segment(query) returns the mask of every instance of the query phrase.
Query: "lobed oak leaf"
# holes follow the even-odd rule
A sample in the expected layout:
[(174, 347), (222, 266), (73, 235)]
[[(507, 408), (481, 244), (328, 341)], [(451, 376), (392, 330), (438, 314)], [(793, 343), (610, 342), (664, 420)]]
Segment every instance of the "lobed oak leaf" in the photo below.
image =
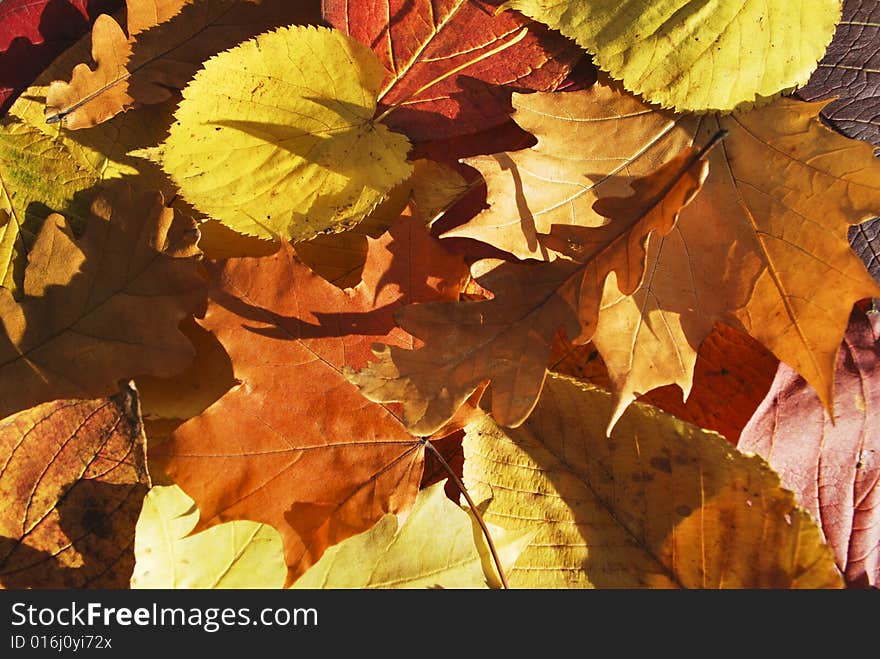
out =
[(199, 210), (239, 232), (268, 239), (283, 238), (298, 241), (352, 227), (372, 212), (394, 185), (406, 179), (412, 171), (405, 157), (410, 148), (408, 140), (375, 120), (376, 96), (384, 74), (380, 62), (365, 45), (337, 31), (311, 27), (289, 27), (267, 32), (209, 60), (185, 89), (167, 140), (161, 148), (149, 153), (180, 186), (181, 195)]
[(640, 402), (631, 406), (608, 438), (604, 424), (615, 403), (608, 392), (552, 374), (532, 415), (517, 429), (502, 429), (487, 415), (466, 426), (464, 478), (472, 497), (492, 497), (483, 517), (508, 529), (537, 530), (537, 535), (508, 576), (512, 588), (841, 588), (842, 578), (816, 524), (761, 457), (742, 455), (720, 436), (687, 424)]
[(195, 245), (198, 233), (192, 225), (172, 227), (175, 212), (163, 206), (160, 193), (133, 194), (129, 187), (120, 186), (97, 197), (81, 238), (75, 238), (68, 223), (59, 215), (50, 215), (36, 240), (24, 278), (23, 297), (18, 303), (8, 289), (0, 289), (0, 320), (6, 330), (0, 336), (0, 414), (6, 415), (48, 400), (106, 394), (116, 388), (117, 381), (143, 374), (171, 376), (184, 368), (193, 357), (193, 348), (177, 326), (203, 304), (206, 286), (199, 272), (199, 253)]
[(555, 0), (511, 0), (507, 5), (560, 31), (593, 54), (596, 65), (622, 81), (627, 89), (665, 107), (673, 107), (678, 111), (732, 110), (806, 83), (832, 38), (841, 13), (841, 0), (805, 0), (796, 4), (783, 0), (737, 0), (710, 3), (703, 0), (595, 0), (576, 2), (559, 2)]
[(848, 585), (855, 587), (877, 587), (880, 582), (880, 439), (877, 434), (875, 417), (880, 403), (880, 315), (854, 309), (837, 361), (835, 376), (836, 403), (834, 421), (830, 419), (815, 392), (789, 367), (781, 364), (769, 393), (743, 431), (739, 446), (742, 451), (752, 451), (764, 457), (779, 473), (784, 486), (794, 492), (801, 503), (819, 524)]
[(18, 94), (27, 87), (40, 72), (57, 56), (89, 29), (90, 24), (98, 15), (115, 10), (122, 4), (120, 0), (5, 0), (0, 7), (0, 114), (4, 114)]
[[(291, 587), (297, 589), (328, 588), (332, 589), (501, 588), (501, 582), (484, 536), (471, 515), (448, 499), (444, 491), (445, 482), (439, 482), (419, 492), (412, 509), (401, 523), (394, 514), (385, 515), (371, 529), (329, 548), (318, 562), (302, 575)], [(493, 524), (489, 529), (505, 573), (511, 569), (519, 556), (535, 535), (535, 530), (510, 532)]]
[(0, 586), (8, 588), (127, 588), (132, 571), (135, 524), (150, 483), (146, 465), (145, 441), (139, 417), (136, 391), (127, 386), (114, 396), (93, 400), (58, 400), (16, 413), (0, 421), (0, 529)]
[(289, 583), (317, 561), (328, 547), (369, 528), (385, 514), (403, 512), (413, 504), (422, 471), (424, 443), (407, 432), (395, 408), (366, 401), (341, 373), (345, 367), (361, 368), (369, 360), (369, 344), (377, 339), (411, 347), (414, 340), (394, 325), (393, 314), (402, 304), (419, 300), (455, 299), (467, 275), (462, 259), (446, 254), (419, 220), (405, 214), (380, 239), (370, 239), (362, 283), (343, 291), (311, 271), (285, 242), (273, 257), (232, 259), (212, 267), (209, 302), (202, 326), (214, 333), (229, 354), (238, 384), (200, 415), (178, 427), (170, 439), (151, 451), (151, 459), (196, 500), (202, 515), (197, 530), (235, 519), (248, 519), (273, 525), (284, 538)]
[(521, 256), (555, 257), (536, 238), (553, 224), (595, 226), (603, 221), (592, 209), (597, 195), (604, 195), (689, 143), (703, 144), (722, 129), (728, 133), (721, 146), (708, 156), (712, 172), (694, 202), (684, 209), (673, 233), (649, 242), (647, 276), (634, 295), (623, 294), (612, 277), (607, 282), (594, 341), (608, 368), (619, 403), (616, 416), (637, 396), (659, 386), (676, 383), (686, 395), (690, 391), (697, 348), (719, 320), (740, 327), (797, 370), (818, 390), (825, 406), (832, 405), (832, 376), (835, 357), (852, 303), (880, 292), (845, 240), (848, 228), (873, 216), (880, 202), (880, 167), (868, 145), (842, 137), (824, 127), (818, 116), (823, 106), (783, 98), (751, 112), (701, 116), (669, 114), (599, 84), (591, 91), (514, 97), (525, 126), (536, 129), (538, 142), (532, 149), (471, 161), (483, 170), (489, 187), (490, 208), (467, 224), (443, 235), (483, 239)]
[(626, 293), (631, 294), (640, 284), (645, 272), (646, 243), (650, 234), (666, 235), (673, 229), (680, 210), (694, 198), (709, 171), (702, 154), (687, 149), (650, 175), (634, 182), (631, 197), (603, 199), (604, 211), (616, 216), (607, 226), (594, 228), (557, 226), (543, 239), (573, 259), (544, 263), (510, 263), (494, 260), (479, 261), (474, 272), (479, 285), (495, 294), (493, 299), (458, 303), (435, 303), (407, 306), (396, 315), (399, 325), (425, 342), (425, 346), (415, 351), (385, 345), (375, 350), (379, 361), (349, 376), (369, 400), (403, 402), (408, 427), (416, 434), (427, 435), (440, 428), (481, 384), (491, 380), (492, 414), (501, 425), (516, 426), (524, 421), (539, 398), (554, 337), (560, 330), (577, 342), (588, 341), (596, 327), (605, 279), (616, 272)]
[(551, 91), (563, 80), (582, 53), (573, 43), (514, 12), (499, 12), (500, 0), (324, 0), (322, 9), (325, 22), (371, 47), (387, 72), (378, 93), (378, 109), (386, 125), (407, 135), (416, 143), (473, 133), (508, 122), (510, 91)]
[(317, 21), (317, 2), (289, 2), (285, 0), (164, 0), (158, 3), (153, 0), (127, 0), (127, 30), (109, 16), (99, 17), (92, 30), (92, 59), (98, 64), (94, 70), (83, 62), (74, 69), (69, 83), (58, 79), (49, 86), (46, 99), (46, 119), (49, 123), (62, 122), (67, 129), (88, 128), (138, 105), (161, 103), (172, 97), (185, 86), (204, 61), (254, 35), (282, 25)]
[(130, 584), (132, 589), (177, 588), (209, 589), (214, 588), (279, 588), (283, 586), (287, 570), (284, 562), (281, 537), (272, 527), (247, 520), (228, 522), (194, 535), (189, 535), (197, 523), (199, 515), (193, 501), (177, 486), (157, 486), (146, 494), (136, 528), (134, 546), (135, 563)]

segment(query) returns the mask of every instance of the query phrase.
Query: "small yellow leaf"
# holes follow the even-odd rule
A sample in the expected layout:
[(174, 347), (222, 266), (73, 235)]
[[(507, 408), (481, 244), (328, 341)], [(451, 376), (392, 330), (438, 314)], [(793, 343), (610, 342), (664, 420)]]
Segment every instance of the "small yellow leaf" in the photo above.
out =
[(271, 526), (247, 520), (227, 522), (193, 535), (189, 535), (198, 521), (199, 513), (193, 501), (178, 486), (156, 486), (146, 496), (135, 533), (135, 565), (131, 580), (131, 589), (156, 588), (279, 588), (283, 586), (287, 571), (284, 561), (281, 536)]
[(637, 403), (627, 410), (608, 439), (604, 428), (613, 404), (609, 393), (564, 377), (550, 375), (537, 408), (521, 428), (503, 430), (486, 415), (466, 427), (464, 478), (472, 497), (493, 496), (484, 518), (510, 528), (537, 530), (537, 536), (509, 576), (512, 587), (539, 588), (601, 587), (719, 588), (840, 588), (843, 581), (818, 527), (761, 457), (741, 454), (720, 436), (683, 422), (652, 407)]
[[(398, 518), (392, 514), (386, 515), (371, 529), (329, 548), (318, 562), (293, 584), (293, 588), (371, 588), (380, 589), (403, 588), (474, 588), (499, 587), (500, 580), (491, 561), (487, 544), (476, 522), (470, 518), (467, 512), (448, 499), (444, 493), (445, 479), (421, 491), (411, 512), (398, 529)], [(505, 570), (509, 570), (535, 535), (535, 530), (511, 531), (492, 525), (490, 531)]]
[(327, 28), (290, 27), (268, 32), (210, 59), (186, 88), (165, 146), (147, 153), (178, 183), (183, 197), (201, 211), (241, 233), (271, 239), (278, 236), (295, 241), (352, 227), (368, 215), (395, 184), (405, 180), (412, 170), (405, 158), (410, 147), (408, 140), (374, 120), (377, 96), (385, 75), (383, 67), (371, 50), (352, 38)]

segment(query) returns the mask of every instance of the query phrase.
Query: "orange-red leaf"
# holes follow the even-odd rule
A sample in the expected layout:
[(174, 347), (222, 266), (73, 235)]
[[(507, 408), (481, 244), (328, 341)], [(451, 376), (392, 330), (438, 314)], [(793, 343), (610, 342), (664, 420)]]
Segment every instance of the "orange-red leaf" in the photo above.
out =
[(93, 400), (58, 400), (26, 410), (0, 420), (0, 586), (11, 588), (127, 588), (134, 564), (134, 532), (141, 505), (151, 483), (146, 469), (145, 440), (141, 427), (136, 392), (127, 387), (112, 397)]
[(511, 91), (550, 91), (560, 83), (583, 53), (572, 42), (513, 11), (498, 11), (501, 0), (323, 0), (323, 18), (334, 28), (344, 31), (372, 48), (389, 72), (379, 96), (379, 111), (395, 108), (383, 121), (389, 126), (406, 134), (416, 142), (472, 133), (509, 121)]
[(422, 475), (424, 445), (406, 431), (396, 408), (367, 402), (342, 374), (344, 367), (362, 368), (369, 358), (371, 342), (379, 340), (410, 347), (413, 339), (394, 326), (393, 314), (404, 302), (456, 298), (467, 274), (462, 260), (448, 256), (428, 234), (420, 219), (403, 216), (380, 239), (370, 239), (362, 283), (343, 291), (308, 269), (286, 243), (270, 257), (232, 259), (213, 269), (208, 310), (201, 324), (214, 333), (229, 353), (238, 384), (205, 412), (184, 424), (150, 455), (197, 503), (202, 515), (199, 529), (233, 519), (249, 519), (274, 525), (283, 535), (290, 581), (306, 570), (331, 545), (370, 527), (385, 513), (404, 511), (412, 504)]
[(880, 587), (880, 431), (880, 315), (855, 309), (838, 356), (835, 377), (835, 417), (833, 423), (813, 389), (788, 366), (781, 364), (771, 389), (758, 410), (743, 431), (739, 446), (740, 450), (758, 452), (779, 472), (783, 485), (795, 492), (802, 506), (808, 509), (819, 524), (835, 554), (836, 561), (850, 586)]

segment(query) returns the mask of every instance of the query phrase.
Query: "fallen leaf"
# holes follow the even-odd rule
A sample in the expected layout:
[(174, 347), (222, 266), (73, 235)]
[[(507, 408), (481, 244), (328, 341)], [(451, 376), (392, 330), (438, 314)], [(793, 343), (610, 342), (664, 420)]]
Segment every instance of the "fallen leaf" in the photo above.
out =
[(839, 588), (843, 584), (831, 552), (808, 513), (797, 506), (793, 494), (779, 485), (779, 478), (760, 457), (742, 455), (720, 436), (685, 423), (639, 402), (628, 409), (608, 439), (604, 424), (614, 405), (610, 393), (558, 376), (550, 376), (538, 407), (520, 429), (502, 429), (486, 416), (466, 427), (464, 482), (475, 499), (491, 497), (484, 519), (511, 529), (537, 530), (537, 535), (508, 576), (513, 588), (639, 588)]
[(784, 486), (794, 492), (800, 502), (820, 525), (849, 586), (877, 587), (880, 583), (880, 438), (877, 434), (875, 416), (880, 408), (880, 318), (876, 312), (867, 314), (855, 309), (838, 358), (835, 382), (836, 405), (833, 423), (808, 384), (789, 367), (781, 365), (770, 391), (743, 432), (739, 447), (743, 451), (753, 451), (765, 458), (779, 473)]
[(849, 227), (872, 217), (880, 205), (880, 167), (869, 145), (842, 137), (823, 126), (818, 115), (823, 106), (783, 98), (753, 111), (726, 115), (674, 115), (660, 111), (628, 95), (597, 85), (591, 91), (514, 97), (517, 121), (537, 135), (538, 143), (529, 150), (469, 161), (483, 171), (489, 187), (490, 208), (462, 227), (443, 235), (476, 238), (502, 247), (520, 258), (553, 256), (537, 239), (554, 225), (596, 226), (603, 221), (592, 208), (597, 196), (619, 196), (618, 188), (690, 143), (703, 144), (722, 129), (729, 134), (708, 157), (712, 171), (696, 200), (683, 210), (674, 233), (649, 241), (647, 278), (634, 295), (623, 295), (612, 276), (607, 282), (598, 328), (593, 340), (608, 367), (619, 402), (617, 414), (637, 396), (662, 385), (677, 384), (686, 395), (690, 391), (697, 348), (718, 321), (743, 327), (779, 358), (798, 370), (820, 393), (824, 404), (830, 407), (834, 361), (853, 302), (880, 294), (880, 290), (850, 249), (845, 237)]
[(29, 85), (40, 72), (50, 64), (52, 60), (88, 30), (90, 22), (98, 15), (114, 11), (122, 4), (120, 0), (5, 0), (0, 7), (0, 114), (4, 114), (17, 95)]
[(136, 391), (127, 387), (111, 397), (94, 400), (58, 400), (19, 412), (0, 421), (0, 502), (0, 585), (7, 588), (127, 588), (134, 563), (133, 545), (136, 519), (150, 484), (146, 466), (145, 441), (140, 424)]
[(169, 135), (162, 148), (151, 155), (180, 186), (181, 195), (198, 209), (241, 233), (274, 240), (277, 236), (296, 241), (352, 227), (369, 214), (393, 186), (409, 177), (411, 167), (405, 159), (410, 147), (407, 139), (374, 120), (376, 96), (384, 74), (380, 63), (368, 48), (338, 31), (309, 27), (288, 27), (265, 33), (209, 60), (186, 88)]
[(823, 109), (822, 115), (831, 125), (846, 136), (880, 145), (880, 78), (878, 72), (880, 65), (880, 4), (866, 0), (844, 0), (841, 20), (838, 24), (835, 35), (817, 69), (812, 75), (807, 85), (797, 91), (797, 95), (806, 101), (831, 100)]
[(467, 274), (462, 261), (446, 254), (417, 218), (403, 216), (380, 239), (371, 239), (362, 283), (342, 291), (302, 265), (287, 242), (271, 257), (231, 259), (212, 268), (208, 310), (200, 324), (213, 333), (229, 354), (238, 384), (203, 413), (179, 427), (170, 439), (151, 451), (151, 459), (196, 500), (202, 515), (197, 531), (236, 518), (272, 524), (283, 536), (290, 583), (321, 557), (326, 548), (369, 528), (387, 513), (403, 512), (412, 506), (422, 472), (424, 445), (405, 430), (397, 409), (367, 402), (342, 374), (344, 366), (361, 368), (369, 358), (369, 344), (376, 339), (412, 346), (412, 339), (394, 325), (393, 312), (407, 301), (456, 298)]
[(880, 282), (880, 217), (850, 228), (849, 236), (850, 243), (854, 251), (867, 267), (874, 280)]
[(284, 562), (281, 537), (271, 526), (249, 521), (234, 521), (219, 525), (197, 534), (189, 535), (198, 522), (199, 513), (193, 502), (179, 487), (173, 486), (153, 487), (145, 497), (136, 528), (134, 551), (136, 560), (130, 584), (132, 589), (282, 588), (287, 570)]
[(665, 107), (673, 107), (678, 111), (730, 110), (806, 83), (832, 38), (841, 13), (840, 0), (806, 0), (797, 4), (784, 0), (742, 0), (708, 3), (702, 0), (592, 0), (588, 2), (564, 3), (553, 0), (510, 0), (507, 5), (558, 30), (592, 53), (597, 66), (623, 82), (627, 89)]
[(144, 374), (170, 376), (182, 370), (193, 357), (193, 348), (177, 326), (203, 304), (206, 286), (198, 271), (200, 254), (194, 245), (198, 235), (191, 225), (172, 228), (173, 211), (164, 207), (160, 193), (133, 194), (129, 188), (121, 186), (100, 196), (94, 203), (82, 237), (76, 240), (68, 223), (60, 215), (50, 215), (31, 250), (20, 303), (8, 289), (0, 289), (0, 319), (6, 331), (0, 335), (0, 415), (6, 415), (48, 400), (102, 395), (115, 390), (117, 381)]
[(378, 110), (388, 126), (407, 135), (416, 142), (447, 138), (475, 132), (507, 123), (509, 116), (511, 91), (552, 91), (565, 77), (583, 53), (571, 42), (514, 12), (499, 12), (499, 0), (323, 0), (323, 17), (331, 26), (347, 33), (373, 49), (387, 72), (378, 94)]
[(411, 199), (418, 209), (420, 217), (430, 220), (447, 208), (467, 187), (465, 180), (453, 169), (440, 163), (420, 159), (412, 162), (412, 174), (402, 183), (398, 184), (369, 216), (350, 230), (341, 233), (318, 236), (308, 241), (297, 243), (295, 247), (298, 257), (314, 271), (341, 288), (355, 286), (360, 281), (367, 254), (367, 236), (377, 238), (394, 223)]
[(605, 278), (611, 273), (620, 273), (623, 289), (631, 294), (639, 285), (644, 274), (645, 250), (649, 234), (665, 235), (673, 229), (680, 209), (696, 195), (709, 170), (701, 155), (687, 149), (649, 176), (634, 181), (631, 197), (602, 199), (604, 211), (616, 217), (604, 228), (557, 226), (545, 239), (575, 261), (560, 260), (549, 263), (512, 263), (489, 260), (478, 262), (473, 272), (478, 284), (495, 295), (491, 300), (421, 304), (403, 308), (395, 317), (402, 328), (425, 342), (425, 346), (415, 351), (385, 345), (374, 349), (379, 361), (349, 376), (369, 400), (380, 402), (402, 402), (408, 427), (416, 435), (429, 435), (443, 425), (481, 384), (491, 380), (492, 414), (501, 425), (517, 426), (526, 419), (540, 395), (554, 337), (560, 330), (576, 341), (587, 342), (595, 329)]
[[(369, 530), (346, 540), (328, 549), (319, 561), (291, 586), (296, 589), (410, 589), (423, 588), (464, 589), (499, 588), (501, 583), (487, 544), (478, 526), (468, 513), (448, 499), (444, 492), (445, 482), (439, 482), (420, 492), (411, 511), (401, 524), (393, 513), (386, 515)], [(535, 531), (509, 532), (493, 524), (489, 529), (505, 572), (511, 569), (519, 556), (535, 535)]]
[(99, 17), (92, 30), (92, 59), (98, 64), (93, 71), (85, 62), (73, 69), (71, 81), (57, 80), (49, 88), (46, 101), (46, 118), (51, 123), (61, 121), (67, 129), (88, 128), (139, 105), (161, 103), (174, 96), (192, 77), (204, 61), (254, 35), (279, 26), (318, 20), (318, 2), (291, 2), (284, 0), (165, 0), (153, 13), (154, 0), (127, 0), (127, 31), (109, 16)]
[(77, 195), (94, 186), (98, 180), (96, 175), (74, 159), (67, 148), (26, 125), (6, 119), (0, 122), (0, 210), (7, 218), (7, 222), (0, 222), (0, 286), (18, 293), (22, 282), (26, 263), (24, 259), (45, 219), (53, 212), (63, 213), (74, 227), (81, 230), (88, 212), (89, 204), (82, 201)]

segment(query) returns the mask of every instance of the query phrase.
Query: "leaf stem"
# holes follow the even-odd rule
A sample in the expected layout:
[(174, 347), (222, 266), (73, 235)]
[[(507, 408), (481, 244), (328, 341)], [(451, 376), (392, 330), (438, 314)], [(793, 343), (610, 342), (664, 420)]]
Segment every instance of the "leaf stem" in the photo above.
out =
[(499, 574), (503, 588), (508, 589), (510, 588), (496, 548), (488, 528), (479, 511), (469, 494), (463, 483), (457, 476), (452, 468), (439, 451), (435, 447), (429, 439), (423, 439), (426, 449), (430, 450), (453, 481), (461, 493), (465, 498), (480, 526), (485, 537), (494, 562)]

